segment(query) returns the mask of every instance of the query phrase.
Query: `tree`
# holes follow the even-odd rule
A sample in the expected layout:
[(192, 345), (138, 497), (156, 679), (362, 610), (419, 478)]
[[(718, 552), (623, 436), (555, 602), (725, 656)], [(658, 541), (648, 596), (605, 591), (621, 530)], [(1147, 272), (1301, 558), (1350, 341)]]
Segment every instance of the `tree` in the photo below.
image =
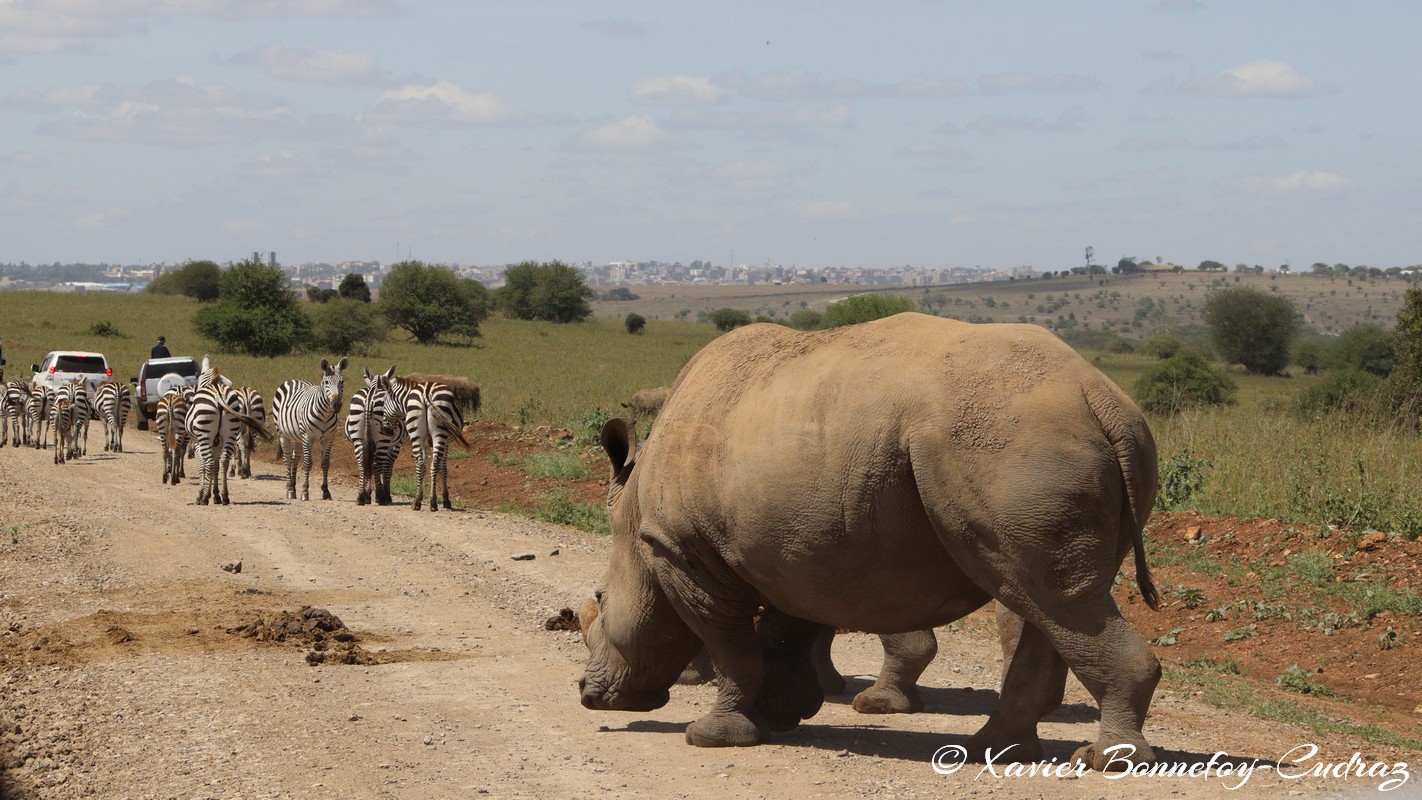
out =
[(1387, 390), (1390, 404), (1407, 421), (1415, 423), (1422, 408), (1422, 288), (1409, 288), (1405, 294), (1403, 306), (1397, 313), (1397, 324), (1394, 330), (1394, 368), (1387, 381)]
[(558, 261), (543, 263), (526, 261), (505, 270), (505, 285), (494, 291), (494, 303), (505, 315), (515, 319), (541, 320), (565, 323), (582, 321), (592, 314), (588, 300), (595, 292), (585, 284), (583, 276), (577, 269)]
[(218, 302), (200, 309), (193, 319), (198, 333), (216, 341), (221, 352), (240, 352), (260, 356), (283, 355), (292, 351), (298, 343), (309, 341), (311, 337), (311, 324), (302, 309), (294, 291), (289, 288), (286, 274), (278, 267), (265, 265), (260, 260), (245, 260), (222, 274)]
[(609, 301), (634, 301), (641, 297), (634, 293), (627, 287), (619, 286), (608, 290), (604, 294), (602, 299)]
[(788, 321), (790, 326), (795, 329), (805, 331), (820, 329), (824, 322), (824, 313), (809, 307), (797, 310), (791, 314)]
[(221, 288), (221, 270), (215, 262), (205, 261), (191, 261), (181, 268), (165, 272), (147, 286), (146, 291), (151, 293), (169, 295), (183, 295), (205, 302), (215, 300), (219, 297)]
[(1279, 375), (1288, 363), (1293, 339), (1301, 329), (1300, 317), (1293, 302), (1287, 298), (1250, 287), (1237, 286), (1214, 291), (1206, 298), (1204, 316), (1213, 348), (1228, 363), (1242, 364), (1249, 372), (1267, 375)]
[(314, 304), (322, 304), (338, 297), (338, 291), (333, 289), (325, 289), (315, 286), (308, 286), (306, 292), (308, 301)]
[(434, 343), (442, 334), (457, 334), (471, 339), (480, 335), (479, 323), (488, 317), (489, 309), (488, 291), (477, 281), (459, 277), (449, 268), (416, 261), (407, 261), (396, 264), (382, 282), (380, 294), (380, 306), (387, 320), (394, 326), (406, 331), (422, 344)]
[(646, 319), (641, 315), (631, 311), (626, 317), (624, 321), (626, 329), (629, 334), (637, 335), (642, 333), (646, 324)]
[(751, 317), (747, 312), (742, 310), (729, 308), (723, 308), (710, 312), (707, 316), (708, 320), (714, 324), (718, 330), (725, 332), (741, 326), (751, 324)]
[(1223, 263), (1212, 260), (1204, 260), (1198, 265), (1197, 269), (1201, 271), (1218, 271), (1223, 272), (1227, 271), (1227, 267)]
[(370, 303), (373, 298), (368, 284), (360, 274), (350, 273), (344, 277), (338, 287), (337, 291), (340, 297), (366, 303)]
[(370, 304), (353, 299), (338, 297), (317, 307), (313, 314), (313, 343), (316, 350), (337, 355), (368, 355), (373, 345), (385, 340), (388, 327), (386, 320)]
[(856, 324), (915, 310), (913, 302), (903, 297), (880, 294), (862, 294), (853, 296), (829, 306), (825, 314), (825, 327), (831, 328), (851, 324)]

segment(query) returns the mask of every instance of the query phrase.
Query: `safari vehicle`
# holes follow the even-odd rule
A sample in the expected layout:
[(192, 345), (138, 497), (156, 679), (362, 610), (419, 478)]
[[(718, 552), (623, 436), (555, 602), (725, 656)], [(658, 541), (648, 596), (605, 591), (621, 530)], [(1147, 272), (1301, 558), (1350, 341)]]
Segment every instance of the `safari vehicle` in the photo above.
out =
[(154, 417), (158, 402), (168, 390), (181, 386), (196, 386), (199, 369), (198, 361), (188, 355), (147, 360), (141, 367), (138, 376), (130, 380), (136, 385), (137, 403), (136, 425), (139, 430), (147, 430), (149, 423)]
[(51, 390), (56, 391), (65, 384), (76, 379), (84, 380), (90, 392), (94, 392), (101, 383), (112, 379), (113, 372), (103, 353), (83, 351), (51, 351), (41, 363), (32, 365), (32, 383), (43, 386)]

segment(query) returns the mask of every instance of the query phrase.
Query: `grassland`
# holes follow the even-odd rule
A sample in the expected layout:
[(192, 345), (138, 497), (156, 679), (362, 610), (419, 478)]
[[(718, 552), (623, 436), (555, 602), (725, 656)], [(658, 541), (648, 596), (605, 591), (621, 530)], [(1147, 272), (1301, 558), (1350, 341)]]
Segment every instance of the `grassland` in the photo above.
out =
[[(423, 346), (393, 337), (368, 356), (352, 358), (352, 386), (365, 364), (378, 371), (396, 363), (400, 371), (445, 372), (468, 376), (481, 385), (485, 402), (480, 418), (519, 426), (554, 425), (581, 431), (581, 423), (622, 411), (618, 405), (638, 389), (670, 384), (689, 357), (718, 334), (710, 324), (669, 320), (681, 308), (740, 307), (785, 317), (802, 302), (817, 308), (847, 294), (847, 287), (681, 287), (638, 287), (642, 300), (599, 304), (601, 316), (573, 326), (490, 318), (474, 347)], [(1203, 491), (1191, 504), (1202, 511), (1422, 533), (1422, 514), (1416, 508), (1422, 459), (1415, 434), (1362, 427), (1345, 419), (1301, 420), (1288, 411), (1295, 396), (1319, 377), (1266, 378), (1235, 374), (1240, 390), (1236, 406), (1151, 420), (1163, 462), (1183, 452), (1205, 461)], [(0, 292), (1, 326), (10, 377), (29, 378), (28, 366), (56, 347), (105, 351), (119, 378), (134, 375), (158, 333), (165, 334), (174, 353), (201, 355), (211, 346), (193, 334), (191, 320), (198, 304), (186, 299), (140, 295)], [(1182, 273), (1092, 280), (1073, 278), (934, 288), (949, 297), (941, 313), (1006, 321), (1035, 317), (1036, 304), (1053, 304), (1052, 318), (1074, 313), (1080, 323), (1146, 335), (1152, 326), (1193, 324), (1210, 285), (1233, 285), (1237, 276)], [(1242, 285), (1259, 285), (1292, 297), (1314, 326), (1329, 330), (1369, 320), (1389, 327), (1408, 285), (1398, 278), (1355, 279), (1238, 275)], [(228, 377), (268, 393), (289, 377), (316, 378), (320, 353), (305, 353), (269, 359), (213, 353), (217, 363)], [(1128, 388), (1152, 361), (1136, 354), (1086, 354), (1121, 386)], [(650, 317), (644, 335), (627, 335), (619, 318), (631, 309)], [(1147, 298), (1167, 313), (1137, 325), (1134, 310)], [(98, 322), (109, 322), (123, 337), (99, 336), (86, 332)], [(924, 289), (904, 289), (900, 293), (921, 297)]]

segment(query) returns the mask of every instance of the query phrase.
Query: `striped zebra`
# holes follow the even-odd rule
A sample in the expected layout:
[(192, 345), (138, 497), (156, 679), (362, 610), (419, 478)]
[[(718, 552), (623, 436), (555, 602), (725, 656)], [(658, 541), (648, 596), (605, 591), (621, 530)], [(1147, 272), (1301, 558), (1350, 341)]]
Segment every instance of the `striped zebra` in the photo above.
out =
[(53, 460), (55, 464), (64, 464), (69, 456), (70, 445), (75, 421), (72, 392), (66, 391), (71, 386), (65, 386), (60, 389), (48, 406), (48, 415), (49, 433), (53, 435), (54, 443)]
[(157, 403), (152, 428), (162, 447), (164, 458), (163, 483), (177, 485), (185, 475), (184, 468), (185, 455), (189, 447), (189, 438), (186, 427), (186, 419), (189, 402), (194, 391), (192, 387), (180, 386), (169, 390)]
[[(229, 479), (234, 472), (240, 478), (251, 478), (250, 454), (254, 444), (254, 433), (251, 429), (244, 427), (238, 438), (235, 457), (229, 467)], [(264, 427), (266, 422), (265, 403), (260, 393), (252, 387), (243, 386), (235, 390), (239, 401), (233, 407), (256, 420)]]
[(360, 486), (357, 500), (358, 506), (371, 503), (373, 489), (375, 502), (381, 505), (391, 505), (390, 484), (395, 460), (398, 456), (404, 436), (403, 426), (385, 428), (385, 407), (388, 395), (386, 384), (394, 375), (396, 367), (392, 366), (385, 374), (375, 375), (367, 368), (364, 372), (365, 386), (353, 393), (344, 427), (345, 434), (352, 445), (359, 470)]
[[(57, 393), (66, 400), (68, 421), (67, 444), (68, 458), (76, 458), (87, 453), (87, 436), (88, 424), (93, 414), (93, 406), (90, 397), (87, 383), (81, 378), (77, 378), (60, 387)], [(55, 416), (51, 413), (51, 425), (53, 428)]]
[(30, 394), (28, 384), (22, 381), (12, 381), (5, 384), (0, 399), (0, 435), (0, 448), (10, 441), (13, 432), (13, 446), (18, 447), (28, 443), (29, 432), (26, 425), (26, 416)]
[(41, 384), (35, 383), (30, 386), (30, 396), (27, 406), (27, 418), (26, 423), (27, 441), (37, 449), (42, 449), (48, 446), (49, 408), (55, 396), (53, 391)]
[(462, 411), (452, 390), (446, 385), (436, 381), (413, 382), (397, 377), (377, 380), (387, 387), (388, 395), (385, 408), (386, 429), (393, 430), (402, 425), (411, 444), (411, 450), (416, 462), (417, 491), (413, 504), (414, 511), (420, 510), (424, 494), (424, 480), (428, 464), (430, 479), (430, 511), (435, 512), (440, 507), (436, 488), (442, 488), (445, 509), (451, 508), (448, 486), (447, 465), (448, 440), (453, 436), (468, 449), (469, 445), (462, 432), (463, 422)]
[(322, 376), (319, 386), (297, 378), (286, 381), (275, 392), (272, 405), (282, 452), (287, 470), (287, 499), (296, 499), (297, 452), (295, 444), (300, 443), (304, 479), (300, 500), (309, 500), (309, 487), (314, 448), (321, 447), (322, 499), (331, 500), (328, 481), (330, 454), (342, 404), (344, 372), (349, 359), (343, 357), (334, 367), (324, 358), (321, 362)]
[(122, 452), (123, 430), (132, 406), (132, 395), (128, 384), (114, 381), (106, 381), (100, 385), (95, 396), (93, 414), (103, 421), (105, 432), (105, 451)]
[(226, 472), (227, 464), (235, 450), (237, 437), (247, 427), (265, 438), (271, 438), (256, 420), (233, 407), (237, 392), (225, 383), (219, 372), (205, 354), (196, 388), (191, 398), (185, 420), (186, 429), (195, 449), (200, 479), (200, 489), (195, 503), (202, 506), (214, 501), (224, 505), (230, 504)]

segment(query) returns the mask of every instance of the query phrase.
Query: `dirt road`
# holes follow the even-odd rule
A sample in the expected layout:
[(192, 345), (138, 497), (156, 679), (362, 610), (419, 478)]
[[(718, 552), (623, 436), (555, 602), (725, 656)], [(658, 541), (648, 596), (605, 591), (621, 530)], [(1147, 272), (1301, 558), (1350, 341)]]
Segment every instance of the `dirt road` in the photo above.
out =
[[(123, 455), (95, 454), (55, 467), (48, 451), (0, 449), (0, 793), (8, 797), (354, 798), (569, 797), (791, 798), (997, 796), (1007, 797), (1216, 796), (1243, 782), (1235, 796), (1370, 794), (1385, 777), (1284, 779), (1271, 767), (1288, 751), (1312, 740), (1322, 751), (1295, 772), (1360, 757), (1392, 763), (1408, 755), (1222, 712), (1185, 697), (1158, 692), (1146, 733), (1171, 764), (1197, 764), (1196, 777), (996, 777), (973, 763), (944, 776), (929, 763), (939, 748), (965, 742), (994, 704), (998, 661), (988, 619), (978, 616), (940, 631), (940, 656), (924, 678), (927, 713), (881, 718), (856, 715), (844, 696), (831, 699), (817, 717), (767, 747), (703, 751), (683, 744), (683, 728), (712, 701), (711, 687), (675, 688), (669, 706), (647, 714), (594, 713), (580, 707), (575, 685), (586, 655), (576, 633), (544, 631), (544, 620), (588, 595), (604, 564), (608, 542), (578, 531), (478, 510), (416, 514), (407, 506), (357, 507), (351, 486), (335, 486), (336, 501), (287, 502), (276, 470), (263, 463), (255, 480), (233, 481), (231, 507), (194, 507), (196, 485), (160, 486), (161, 458), (151, 440), (134, 433)], [(377, 665), (308, 665), (311, 644), (264, 642), (228, 631), (305, 606), (323, 607), (342, 619)], [(1095, 733), (1095, 710), (1082, 688), (1072, 683), (1066, 705), (1041, 726), (1049, 757), (1061, 760)], [(858, 690), (878, 668), (877, 639), (849, 634), (836, 643), (836, 661)], [(1268, 764), (1247, 775), (1198, 774), (1216, 751)]]

